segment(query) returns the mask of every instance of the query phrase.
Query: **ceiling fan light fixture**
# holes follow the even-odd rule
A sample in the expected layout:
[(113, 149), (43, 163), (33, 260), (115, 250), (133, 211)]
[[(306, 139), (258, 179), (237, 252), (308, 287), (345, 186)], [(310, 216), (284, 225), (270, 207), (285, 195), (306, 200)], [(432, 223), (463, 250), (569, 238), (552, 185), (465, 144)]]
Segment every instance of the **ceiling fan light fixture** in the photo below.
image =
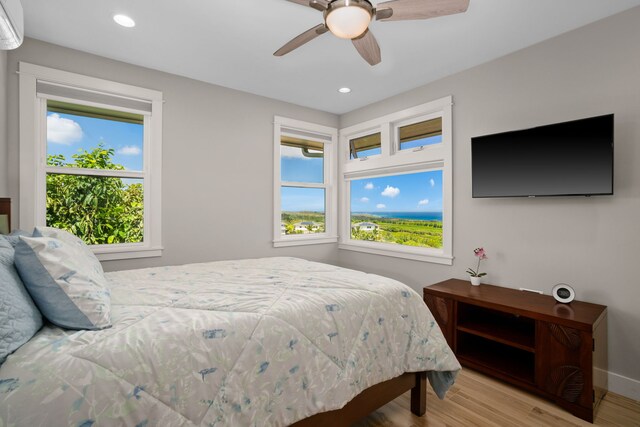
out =
[(372, 8), (369, 2), (356, 0), (339, 0), (330, 4), (325, 14), (325, 21), (328, 28), (335, 36), (346, 39), (353, 39), (358, 37), (366, 31), (372, 19)]

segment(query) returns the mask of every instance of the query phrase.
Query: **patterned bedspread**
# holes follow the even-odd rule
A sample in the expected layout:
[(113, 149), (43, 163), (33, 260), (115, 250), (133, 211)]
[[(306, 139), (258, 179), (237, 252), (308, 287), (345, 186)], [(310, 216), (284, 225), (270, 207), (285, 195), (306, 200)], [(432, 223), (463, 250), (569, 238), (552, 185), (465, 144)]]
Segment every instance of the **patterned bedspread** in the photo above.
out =
[(23, 426), (240, 426), (287, 425), (317, 413), (340, 408), (367, 387), (407, 372), (433, 370), (429, 378), (440, 395), (444, 395), (460, 366), (420, 296), (408, 287), (392, 279), (294, 258), (266, 258), (251, 260), (228, 261), (107, 273), (112, 289), (113, 328), (100, 331), (69, 331), (47, 326), (9, 358), (0, 369), (0, 426)]

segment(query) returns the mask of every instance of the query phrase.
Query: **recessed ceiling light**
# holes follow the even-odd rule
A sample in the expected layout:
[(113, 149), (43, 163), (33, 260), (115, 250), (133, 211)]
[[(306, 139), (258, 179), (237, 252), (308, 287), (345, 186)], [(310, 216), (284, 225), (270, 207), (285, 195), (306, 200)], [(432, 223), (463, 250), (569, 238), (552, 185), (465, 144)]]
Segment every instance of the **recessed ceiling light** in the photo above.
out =
[(115, 22), (124, 27), (129, 28), (135, 27), (135, 21), (131, 18), (125, 15), (118, 14), (113, 16), (113, 18)]
[(347, 87), (343, 87), (339, 89), (338, 88), (338, 92), (342, 93), (343, 94), (347, 94), (351, 92), (351, 89)]

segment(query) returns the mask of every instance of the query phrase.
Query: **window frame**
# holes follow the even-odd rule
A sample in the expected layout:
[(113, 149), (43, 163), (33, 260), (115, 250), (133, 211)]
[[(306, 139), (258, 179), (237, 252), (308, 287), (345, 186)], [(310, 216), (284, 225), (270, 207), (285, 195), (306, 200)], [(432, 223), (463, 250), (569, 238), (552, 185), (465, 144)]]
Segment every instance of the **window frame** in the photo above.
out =
[[(338, 139), (338, 129), (279, 116), (274, 116), (274, 191), (273, 198), (274, 202), (273, 223), (273, 247), (280, 247), (332, 243), (338, 242), (337, 229), (337, 214), (338, 208), (336, 187), (337, 167), (335, 147)], [(303, 188), (312, 188), (325, 189), (325, 233), (286, 235), (281, 235), (281, 190), (283, 186)], [(299, 137), (324, 144), (323, 169), (323, 183), (281, 181), (281, 138), (285, 135)]]
[[(163, 97), (162, 92), (26, 63), (19, 62), (20, 132), (20, 227), (27, 229), (46, 223), (46, 177), (48, 173), (61, 173), (67, 175), (98, 176), (142, 179), (144, 195), (144, 242), (95, 245), (89, 245), (100, 261), (162, 256), (163, 249), (161, 235), (162, 119)], [(47, 150), (47, 100), (55, 100), (78, 104), (134, 113), (143, 115), (143, 171), (121, 171), (75, 168), (52, 167), (46, 164)], [(38, 81), (70, 88), (75, 91), (139, 101), (150, 104), (151, 112), (93, 101), (55, 95), (39, 95), (36, 88)]]
[[(453, 264), (453, 189), (452, 174), (453, 170), (452, 139), (452, 114), (453, 98), (449, 96), (345, 128), (339, 131), (340, 187), (340, 202), (339, 249), (349, 250), (367, 253), (449, 265)], [(351, 207), (350, 184), (351, 180), (423, 172), (442, 169), (443, 225), (443, 245), (441, 249), (407, 246), (388, 243), (351, 240)], [(399, 127), (438, 117), (442, 117), (442, 142), (413, 149), (400, 150)], [(349, 143), (350, 139), (372, 129), (379, 129), (381, 133), (381, 155), (360, 159), (350, 159)]]

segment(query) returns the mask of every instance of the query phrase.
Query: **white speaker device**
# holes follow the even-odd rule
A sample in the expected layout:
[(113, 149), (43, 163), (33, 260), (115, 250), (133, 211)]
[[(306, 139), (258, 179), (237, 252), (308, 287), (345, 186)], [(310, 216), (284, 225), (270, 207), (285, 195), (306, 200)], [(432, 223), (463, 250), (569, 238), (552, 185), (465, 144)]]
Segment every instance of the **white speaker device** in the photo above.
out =
[(10, 50), (18, 47), (23, 43), (24, 29), (24, 24), (23, 9), (20, 0), (0, 0), (0, 50)]

